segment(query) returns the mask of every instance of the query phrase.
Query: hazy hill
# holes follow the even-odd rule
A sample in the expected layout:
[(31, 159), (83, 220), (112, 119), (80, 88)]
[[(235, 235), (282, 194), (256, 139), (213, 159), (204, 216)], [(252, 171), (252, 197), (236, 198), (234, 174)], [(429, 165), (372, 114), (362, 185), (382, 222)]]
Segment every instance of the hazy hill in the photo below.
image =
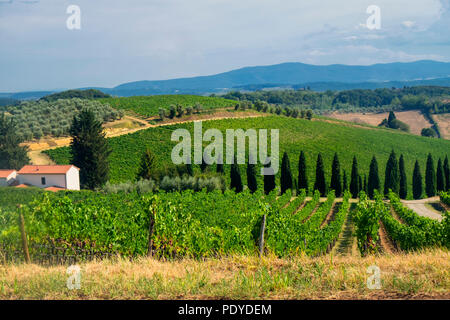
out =
[[(275, 65), (248, 67), (213, 75), (166, 80), (138, 81), (121, 84), (113, 88), (95, 87), (87, 87), (82, 89), (97, 89), (105, 93), (117, 96), (156, 95), (163, 94), (204, 94), (228, 91), (232, 89), (254, 90), (269, 87), (291, 87), (295, 88), (308, 86), (313, 90), (326, 90), (371, 89), (396, 86), (395, 87), (426, 85), (435, 85), (446, 86), (450, 85), (450, 63), (425, 60), (406, 63), (398, 63), (376, 64), (368, 66), (356, 66), (335, 64), (322, 66), (299, 63), (284, 63)], [(0, 97), (5, 97), (17, 99), (37, 99), (54, 92), (19, 92), (17, 93), (0, 93)]]
[(391, 81), (407, 81), (446, 78), (450, 76), (450, 63), (423, 60), (409, 63), (399, 63), (377, 64), (368, 66), (331, 65), (321, 66), (298, 63), (286, 63), (268, 66), (248, 67), (214, 75), (159, 81), (139, 81), (122, 84), (112, 89), (109, 93), (123, 96), (148, 93), (173, 93), (190, 91), (194, 93), (205, 92), (215, 92), (247, 85), (270, 84), (296, 85), (306, 83), (315, 83), (332, 82), (352, 84), (377, 82), (381, 83)]

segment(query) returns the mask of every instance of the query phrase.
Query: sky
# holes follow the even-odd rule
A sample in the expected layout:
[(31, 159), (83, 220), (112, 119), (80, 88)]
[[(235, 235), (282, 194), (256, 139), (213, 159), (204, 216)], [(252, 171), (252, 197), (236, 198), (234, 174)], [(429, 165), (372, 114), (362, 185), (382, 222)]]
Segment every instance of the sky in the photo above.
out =
[[(91, 86), (112, 87), (126, 82), (144, 80), (158, 80), (214, 74), (248, 66), (267, 65), (289, 62), (299, 62), (321, 65), (334, 64), (367, 65), (378, 63), (426, 60), (450, 61), (450, 0), (277, 0), (69, 0), (0, 0), (0, 92), (65, 89)], [(372, 15), (366, 11), (371, 4), (380, 7), (380, 29), (368, 29), (366, 20)], [(72, 15), (66, 11), (71, 4), (80, 7), (80, 29), (69, 29), (66, 22)]]

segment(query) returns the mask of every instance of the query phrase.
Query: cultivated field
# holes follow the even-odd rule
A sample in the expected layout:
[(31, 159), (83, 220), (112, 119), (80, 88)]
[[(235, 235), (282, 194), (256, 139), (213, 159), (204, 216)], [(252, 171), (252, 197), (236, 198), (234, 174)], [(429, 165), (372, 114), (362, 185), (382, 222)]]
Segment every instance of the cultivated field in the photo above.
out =
[[(383, 120), (388, 118), (389, 113), (338, 113), (334, 112), (326, 116), (333, 118), (346, 121), (363, 124), (368, 124), (374, 126), (378, 126)], [(409, 125), (410, 127), (410, 132), (417, 135), (420, 135), (423, 128), (428, 128), (432, 126), (424, 117), (419, 111), (402, 111), (400, 112), (395, 112), (396, 117), (401, 121)], [(445, 120), (444, 123), (445, 125), (448, 120)]]

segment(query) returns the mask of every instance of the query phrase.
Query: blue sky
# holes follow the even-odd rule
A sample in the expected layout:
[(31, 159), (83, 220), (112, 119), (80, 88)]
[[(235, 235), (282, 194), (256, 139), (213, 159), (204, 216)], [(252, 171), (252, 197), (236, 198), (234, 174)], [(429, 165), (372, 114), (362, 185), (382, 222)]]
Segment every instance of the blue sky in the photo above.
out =
[[(128, 81), (165, 79), (212, 74), (247, 66), (275, 64), (285, 62), (301, 62), (315, 64), (367, 64), (428, 59), (450, 62), (450, 0), (325, 0), (321, 1), (281, 0), (121, 0), (0, 0), (0, 92), (55, 89), (97, 86), (111, 87)], [(69, 16), (65, 11), (69, 5), (78, 5), (81, 10), (81, 30), (68, 30), (65, 23)], [(366, 10), (369, 5), (378, 5), (381, 10), (381, 30), (369, 30), (366, 26), (367, 15)]]

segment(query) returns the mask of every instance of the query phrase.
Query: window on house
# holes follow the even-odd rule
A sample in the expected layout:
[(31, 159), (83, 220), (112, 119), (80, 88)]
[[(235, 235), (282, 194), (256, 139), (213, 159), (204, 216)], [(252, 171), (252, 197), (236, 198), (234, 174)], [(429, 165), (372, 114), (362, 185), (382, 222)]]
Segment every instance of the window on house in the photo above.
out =
[(46, 178), (44, 177), (42, 177), (41, 180), (42, 185), (46, 185)]

